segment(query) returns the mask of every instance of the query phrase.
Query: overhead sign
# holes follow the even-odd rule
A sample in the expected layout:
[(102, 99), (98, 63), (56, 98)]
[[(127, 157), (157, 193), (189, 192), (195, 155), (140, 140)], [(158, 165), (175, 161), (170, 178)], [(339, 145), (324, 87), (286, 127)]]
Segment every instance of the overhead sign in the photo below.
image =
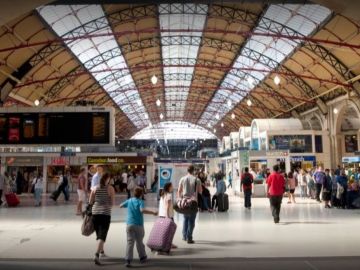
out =
[(128, 164), (145, 164), (146, 162), (146, 157), (139, 156), (135, 156), (117, 157), (110, 156), (108, 157), (87, 157), (87, 163), (90, 164), (123, 164), (121, 163)]
[(112, 111), (76, 111), (73, 109), (67, 112), (64, 107), (64, 111), (37, 111), (24, 108), (24, 109), (19, 108), (18, 111), (0, 110), (0, 145), (36, 145), (41, 144), (62, 145), (105, 144), (113, 144), (113, 137), (111, 134), (110, 128), (113, 115)]

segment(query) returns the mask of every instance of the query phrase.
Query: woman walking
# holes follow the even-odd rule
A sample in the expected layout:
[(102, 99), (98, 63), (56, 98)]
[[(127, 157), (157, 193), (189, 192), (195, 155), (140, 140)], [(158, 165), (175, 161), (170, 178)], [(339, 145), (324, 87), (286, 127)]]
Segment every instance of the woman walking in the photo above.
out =
[(38, 173), (36, 177), (33, 179), (32, 184), (34, 186), (34, 190), (35, 206), (40, 206), (41, 204), (41, 199), (43, 191), (43, 179), (41, 173)]
[(288, 199), (288, 204), (295, 203), (295, 197), (296, 181), (294, 177), (293, 172), (289, 172), (287, 176), (288, 181), (287, 181), (289, 189), (288, 195), (289, 201)]
[(101, 176), (100, 182), (100, 186), (95, 188), (90, 195), (90, 204), (93, 205), (92, 210), (93, 219), (95, 231), (96, 231), (97, 247), (94, 259), (95, 264), (100, 265), (100, 255), (101, 257), (105, 256), (104, 250), (104, 246), (110, 225), (111, 217), (111, 209), (114, 204), (115, 200), (115, 192), (113, 186), (109, 185), (110, 179), (110, 174), (106, 173)]

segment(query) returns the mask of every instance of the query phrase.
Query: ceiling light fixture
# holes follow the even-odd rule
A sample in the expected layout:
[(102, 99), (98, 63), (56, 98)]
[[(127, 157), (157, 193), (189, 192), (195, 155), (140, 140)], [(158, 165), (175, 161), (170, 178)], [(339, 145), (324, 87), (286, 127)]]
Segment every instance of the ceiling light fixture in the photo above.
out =
[(158, 80), (159, 79), (155, 76), (157, 75), (153, 75), (151, 78), (151, 81), (153, 85), (156, 85)]
[(274, 77), (274, 83), (277, 85), (279, 85), (281, 81), (280, 77), (277, 75)]
[(214, 129), (213, 132), (216, 133), (216, 129)]
[(159, 108), (161, 104), (161, 101), (158, 99), (156, 100), (156, 104)]
[(161, 120), (165, 117), (164, 116), (161, 112), (160, 115), (161, 116), (159, 116)]
[(232, 102), (233, 101), (229, 100), (227, 102), (228, 107), (230, 108), (232, 106)]
[(224, 127), (224, 123), (222, 121), (221, 126), (222, 127)]
[(215, 116), (215, 117), (218, 121), (220, 118), (220, 116), (218, 112)]
[(231, 115), (232, 120), (233, 119), (235, 119), (235, 114), (233, 112)]
[(249, 98), (247, 101), (247, 105), (250, 106), (252, 105), (252, 102)]
[(334, 108), (333, 111), (334, 114), (337, 114), (338, 113), (338, 109), (336, 108)]
[(209, 123), (206, 125), (210, 128), (211, 128), (211, 124)]
[(35, 106), (39, 106), (40, 102), (37, 98), (34, 102)]

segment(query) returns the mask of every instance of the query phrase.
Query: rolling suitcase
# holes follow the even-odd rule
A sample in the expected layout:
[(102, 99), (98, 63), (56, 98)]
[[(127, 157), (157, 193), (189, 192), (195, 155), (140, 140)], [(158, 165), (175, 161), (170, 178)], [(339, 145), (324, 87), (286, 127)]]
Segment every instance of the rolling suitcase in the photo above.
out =
[(228, 196), (225, 192), (224, 194), (219, 194), (218, 196), (218, 200), (217, 198), (218, 202), (217, 202), (218, 204), (218, 211), (220, 212), (224, 212), (228, 210), (229, 208), (229, 201)]
[(165, 252), (169, 253), (171, 249), (173, 239), (177, 226), (172, 219), (159, 217), (155, 222), (155, 223), (152, 229), (147, 242), (147, 246), (153, 251), (158, 251)]
[(5, 194), (5, 196), (8, 207), (16, 207), (20, 203), (19, 199), (15, 193), (7, 193), (9, 194)]
[(51, 199), (55, 201), (57, 201), (58, 198), (61, 192), (59, 189), (56, 189), (55, 192), (54, 190), (50, 196)]

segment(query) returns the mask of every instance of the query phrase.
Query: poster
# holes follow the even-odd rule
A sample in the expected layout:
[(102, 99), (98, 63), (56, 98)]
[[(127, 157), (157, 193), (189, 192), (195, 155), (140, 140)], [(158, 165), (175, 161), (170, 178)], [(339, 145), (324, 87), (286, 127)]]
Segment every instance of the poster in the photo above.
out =
[(173, 174), (173, 166), (171, 165), (166, 165), (164, 166), (159, 166), (159, 188), (162, 189), (166, 183), (171, 181)]

